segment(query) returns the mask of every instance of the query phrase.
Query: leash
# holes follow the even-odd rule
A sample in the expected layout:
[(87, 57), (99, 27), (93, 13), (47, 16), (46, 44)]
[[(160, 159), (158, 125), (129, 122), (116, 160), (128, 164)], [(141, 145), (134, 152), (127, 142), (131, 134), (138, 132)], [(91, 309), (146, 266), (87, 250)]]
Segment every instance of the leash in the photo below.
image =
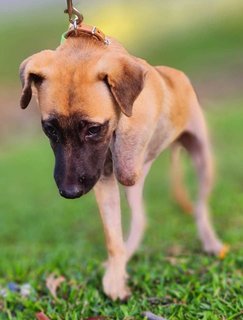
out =
[(73, 26), (75, 31), (76, 29), (77, 31), (77, 27), (83, 22), (83, 15), (74, 7), (73, 6), (72, 0), (67, 0), (67, 9), (65, 9), (64, 13), (68, 13), (69, 17), (69, 21)]
[(84, 19), (83, 15), (74, 7), (73, 6), (72, 0), (67, 0), (67, 9), (63, 12), (69, 14), (69, 21), (71, 25), (68, 31), (63, 34), (61, 40), (61, 44), (65, 42), (65, 40), (69, 37), (78, 37), (83, 35), (87, 35), (92, 37), (97, 40), (102, 42), (106, 45), (109, 45), (111, 42), (105, 35), (101, 30), (94, 26), (90, 26), (82, 24)]

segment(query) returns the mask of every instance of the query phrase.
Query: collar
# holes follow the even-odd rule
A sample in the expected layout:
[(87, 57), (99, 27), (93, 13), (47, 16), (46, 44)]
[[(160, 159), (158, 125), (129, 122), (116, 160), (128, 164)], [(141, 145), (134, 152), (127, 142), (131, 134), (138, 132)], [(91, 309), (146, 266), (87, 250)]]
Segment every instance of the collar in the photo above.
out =
[(83, 35), (87, 35), (90, 36), (95, 39), (102, 42), (106, 45), (110, 45), (112, 43), (111, 42), (101, 30), (94, 26), (85, 25), (83, 24), (79, 24), (81, 25), (77, 25), (76, 28), (73, 26), (70, 27), (68, 31), (62, 34), (61, 40), (61, 44), (65, 42), (67, 38), (72, 37), (79, 37)]

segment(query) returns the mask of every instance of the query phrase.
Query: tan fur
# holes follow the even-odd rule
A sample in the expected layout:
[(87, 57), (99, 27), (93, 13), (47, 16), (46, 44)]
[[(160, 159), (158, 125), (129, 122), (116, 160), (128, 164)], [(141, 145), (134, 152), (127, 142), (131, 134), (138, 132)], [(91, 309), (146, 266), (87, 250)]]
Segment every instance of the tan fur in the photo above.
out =
[[(211, 153), (206, 128), (200, 107), (193, 89), (188, 79), (182, 72), (166, 67), (153, 67), (143, 60), (130, 56), (124, 48), (113, 39), (111, 45), (107, 46), (87, 36), (76, 38), (70, 38), (60, 47), (55, 51), (44, 51), (33, 56), (22, 63), (21, 70), (23, 85), (23, 91), (21, 106), (25, 109), (31, 96), (31, 86), (37, 97), (43, 120), (53, 112), (64, 115), (68, 115), (78, 111), (90, 121), (102, 123), (109, 120), (109, 136), (114, 132), (110, 144), (113, 159), (114, 173), (107, 177), (102, 177), (94, 187), (95, 193), (104, 227), (108, 252), (108, 261), (103, 282), (104, 292), (114, 300), (118, 298), (124, 299), (130, 292), (126, 284), (126, 264), (137, 248), (142, 238), (145, 227), (145, 220), (142, 199), (143, 186), (146, 176), (153, 161), (164, 149), (176, 142), (183, 145), (192, 157), (199, 177), (199, 193), (197, 203), (194, 210), (200, 238), (204, 249), (208, 252), (219, 254), (224, 248), (216, 236), (210, 223), (207, 203), (212, 181), (212, 170)], [(126, 243), (123, 239), (120, 214), (120, 201), (117, 181), (126, 186), (127, 197), (132, 214), (131, 232)], [(174, 156), (174, 182), (176, 186), (176, 197), (186, 210), (191, 211), (191, 205), (187, 199), (187, 195), (180, 181), (176, 181), (178, 157)], [(33, 74), (43, 76), (45, 79), (41, 85), (34, 84)]]
[(191, 214), (193, 211), (193, 206), (190, 199), (186, 188), (184, 184), (183, 169), (182, 170), (180, 159), (181, 147), (179, 144), (175, 143), (172, 147), (172, 155), (171, 159), (172, 167), (171, 165), (172, 189), (172, 193), (175, 199), (183, 210), (187, 213)]

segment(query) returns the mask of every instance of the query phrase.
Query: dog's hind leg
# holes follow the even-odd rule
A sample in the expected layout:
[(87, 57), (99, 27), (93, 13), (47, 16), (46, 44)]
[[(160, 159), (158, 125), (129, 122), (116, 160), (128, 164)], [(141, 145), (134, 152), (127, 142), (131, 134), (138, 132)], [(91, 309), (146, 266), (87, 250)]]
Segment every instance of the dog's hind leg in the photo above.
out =
[(129, 235), (126, 243), (127, 255), (127, 260), (129, 260), (137, 249), (143, 237), (144, 232), (146, 225), (146, 220), (144, 207), (143, 200), (143, 190), (145, 179), (150, 169), (152, 162), (150, 162), (146, 164), (145, 163), (142, 174), (139, 179), (134, 186), (129, 187), (125, 187), (126, 196), (131, 212), (131, 223)]
[(182, 146), (178, 143), (174, 143), (172, 146), (171, 155), (171, 184), (172, 194), (174, 198), (183, 211), (189, 214), (193, 213), (193, 206), (191, 201), (189, 197), (187, 189), (184, 183), (184, 179), (183, 170), (180, 159)]
[(103, 280), (103, 285), (104, 291), (111, 299), (115, 300), (118, 298), (122, 300), (128, 297), (130, 293), (129, 289), (126, 285), (127, 274), (126, 273), (126, 248), (123, 240), (120, 209), (120, 197), (118, 185), (114, 174), (102, 177), (97, 183), (94, 188), (95, 193), (101, 216), (104, 228), (108, 255), (108, 261), (106, 267), (106, 271)]
[(187, 131), (181, 135), (179, 141), (186, 149), (192, 158), (194, 164), (197, 172), (199, 184), (198, 189), (198, 199), (194, 209), (196, 221), (200, 239), (204, 250), (209, 253), (213, 253), (222, 257), (226, 252), (226, 248), (217, 237), (210, 221), (208, 205), (208, 199), (212, 188), (214, 173), (212, 155), (207, 132), (203, 116), (199, 106), (194, 110), (193, 120), (189, 126)]

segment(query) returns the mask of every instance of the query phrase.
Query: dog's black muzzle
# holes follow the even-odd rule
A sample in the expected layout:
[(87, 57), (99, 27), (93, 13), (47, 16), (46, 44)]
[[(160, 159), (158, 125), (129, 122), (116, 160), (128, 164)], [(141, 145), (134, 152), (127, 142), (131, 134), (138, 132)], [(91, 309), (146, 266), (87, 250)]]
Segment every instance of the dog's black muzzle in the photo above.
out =
[(83, 175), (81, 177), (77, 177), (77, 175), (74, 175), (73, 178), (69, 176), (69, 178), (63, 179), (63, 177), (57, 176), (54, 173), (55, 180), (61, 196), (67, 199), (73, 199), (78, 198), (87, 193), (91, 190), (99, 179), (101, 170), (94, 176), (90, 177)]
[(75, 186), (70, 186), (67, 188), (63, 189), (59, 189), (59, 192), (61, 196), (67, 199), (73, 199), (81, 197), (84, 193), (84, 192), (81, 187)]

